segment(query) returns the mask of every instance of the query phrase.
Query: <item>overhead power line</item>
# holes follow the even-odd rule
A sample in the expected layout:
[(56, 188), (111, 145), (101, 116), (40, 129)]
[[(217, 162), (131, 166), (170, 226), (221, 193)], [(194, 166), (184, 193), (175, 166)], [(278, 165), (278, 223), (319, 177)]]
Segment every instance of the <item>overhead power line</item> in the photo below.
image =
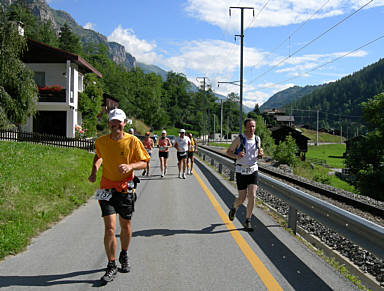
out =
[(251, 81), (248, 83), (252, 83), (261, 77), (272, 71), (274, 69), (286, 61), (286, 60), (295, 55), (299, 52), (313, 43), (322, 37), (330, 31), (354, 15), (364, 8), (372, 2), (375, 0), (371, 0), (365, 4), (355, 11), (341, 20), (331, 27), (322, 33), (294, 52), (266, 71), (262, 73), (255, 78)]
[(253, 18), (249, 25), (245, 28), (245, 31), (252, 25), (255, 20), (261, 13), (265, 8), (271, 0), (267, 0), (257, 14)]
[(270, 52), (272, 52), (276, 51), (278, 49), (285, 43), (296, 33), (310, 20), (320, 11), (324, 8), (324, 6), (331, 0), (328, 0), (318, 9), (304, 22), (294, 31), (284, 40), (276, 47)]
[(337, 117), (344, 118), (361, 118), (361, 116), (351, 116), (338, 114), (334, 113), (330, 113), (326, 111), (318, 110), (302, 109), (292, 108), (291, 110), (295, 111), (310, 112), (317, 112), (329, 115), (333, 115)]
[[(361, 46), (360, 47), (348, 52), (343, 55), (324, 63), (311, 69), (307, 71), (302, 73), (303, 74), (301, 75), (310, 73), (323, 67), (334, 62), (351, 54), (383, 38), (384, 38), (384, 34), (377, 38)], [(296, 76), (289, 78), (277, 83), (274, 83), (273, 86), (276, 85), (284, 83), (300, 77), (303, 77), (299, 75), (300, 76)], [(273, 87), (271, 86), (267, 86), (264, 88)]]

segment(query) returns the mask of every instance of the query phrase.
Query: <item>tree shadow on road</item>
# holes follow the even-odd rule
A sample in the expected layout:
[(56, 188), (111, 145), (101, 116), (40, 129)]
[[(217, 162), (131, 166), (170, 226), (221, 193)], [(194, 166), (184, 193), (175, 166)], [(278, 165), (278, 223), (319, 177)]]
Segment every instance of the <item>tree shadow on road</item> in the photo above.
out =
[(223, 226), (225, 224), (211, 224), (211, 225), (200, 230), (178, 229), (150, 229), (137, 231), (133, 232), (133, 237), (137, 237), (141, 236), (145, 237), (158, 236), (169, 236), (183, 234), (215, 234), (233, 231), (237, 229), (227, 230), (229, 229), (221, 230), (217, 230), (215, 231), (214, 229), (219, 226)]
[(44, 275), (26, 276), (12, 276), (0, 275), (0, 288), (6, 287), (19, 286), (24, 286), (28, 287), (35, 286), (47, 287), (51, 286), (60, 285), (81, 284), (85, 283), (90, 284), (94, 287), (99, 287), (105, 285), (99, 280), (86, 280), (82, 279), (76, 280), (74, 277), (96, 273), (101, 272), (105, 270), (104, 268), (100, 269), (74, 272), (63, 274)]

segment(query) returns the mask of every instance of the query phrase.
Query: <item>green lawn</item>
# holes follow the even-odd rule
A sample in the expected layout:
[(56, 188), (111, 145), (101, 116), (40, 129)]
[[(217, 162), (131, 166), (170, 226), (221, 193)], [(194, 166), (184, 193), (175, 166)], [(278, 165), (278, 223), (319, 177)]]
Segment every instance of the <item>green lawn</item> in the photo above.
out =
[(309, 146), (306, 155), (307, 160), (310, 161), (310, 159), (318, 159), (325, 160), (327, 165), (333, 168), (344, 168), (344, 162), (343, 153), (345, 152), (346, 146), (344, 143), (342, 144), (331, 144), (327, 145)]
[(70, 213), (76, 208), (87, 201), (97, 187), (98, 183), (91, 184), (87, 179), (90, 173), (93, 155), (83, 150), (59, 148), (25, 143), (7, 142), (0, 142), (0, 260), (8, 255), (17, 253), (25, 248), (33, 237), (45, 230), (54, 223)]
[[(318, 142), (321, 143), (329, 142), (330, 143), (340, 143), (340, 142), (344, 143), (345, 139), (344, 137), (341, 138), (340, 136), (328, 134), (329, 133), (319, 132), (318, 137)], [(298, 129), (307, 137), (311, 139), (310, 142), (316, 142), (317, 136), (317, 134), (315, 130), (312, 130), (301, 128)]]

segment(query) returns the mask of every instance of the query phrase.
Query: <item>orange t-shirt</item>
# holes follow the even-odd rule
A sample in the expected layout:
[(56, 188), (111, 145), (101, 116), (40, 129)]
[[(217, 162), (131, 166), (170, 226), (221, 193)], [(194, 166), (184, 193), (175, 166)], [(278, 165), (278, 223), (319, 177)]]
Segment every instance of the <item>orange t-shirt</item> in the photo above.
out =
[(133, 178), (133, 170), (126, 174), (119, 173), (118, 166), (121, 164), (129, 164), (141, 161), (149, 162), (150, 158), (143, 145), (138, 138), (125, 132), (123, 138), (117, 141), (111, 139), (109, 134), (97, 139), (95, 143), (96, 153), (98, 157), (103, 159), (102, 174), (102, 180), (99, 188), (106, 189), (111, 188), (108, 182), (125, 183)]

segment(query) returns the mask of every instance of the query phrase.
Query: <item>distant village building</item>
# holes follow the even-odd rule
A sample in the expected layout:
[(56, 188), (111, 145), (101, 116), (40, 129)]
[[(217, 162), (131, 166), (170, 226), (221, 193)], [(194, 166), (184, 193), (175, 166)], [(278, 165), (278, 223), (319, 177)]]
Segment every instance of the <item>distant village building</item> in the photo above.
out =
[(272, 109), (265, 109), (263, 115), (267, 121), (268, 125), (273, 127), (278, 126), (288, 126), (292, 127), (295, 125), (295, 121), (294, 116), (292, 116), (286, 115), (284, 110)]
[(277, 115), (276, 117), (275, 115), (275, 119), (279, 125), (283, 126), (287, 126), (292, 127), (294, 126), (294, 122), (295, 122), (294, 116)]
[(308, 142), (309, 138), (303, 135), (300, 131), (288, 126), (283, 126), (279, 127), (275, 127), (270, 129), (272, 134), (273, 139), (275, 140), (275, 143), (277, 146), (280, 142), (284, 142), (290, 134), (295, 141), (298, 147), (298, 151), (297, 155), (301, 157), (303, 159), (305, 159), (305, 154), (308, 150)]

